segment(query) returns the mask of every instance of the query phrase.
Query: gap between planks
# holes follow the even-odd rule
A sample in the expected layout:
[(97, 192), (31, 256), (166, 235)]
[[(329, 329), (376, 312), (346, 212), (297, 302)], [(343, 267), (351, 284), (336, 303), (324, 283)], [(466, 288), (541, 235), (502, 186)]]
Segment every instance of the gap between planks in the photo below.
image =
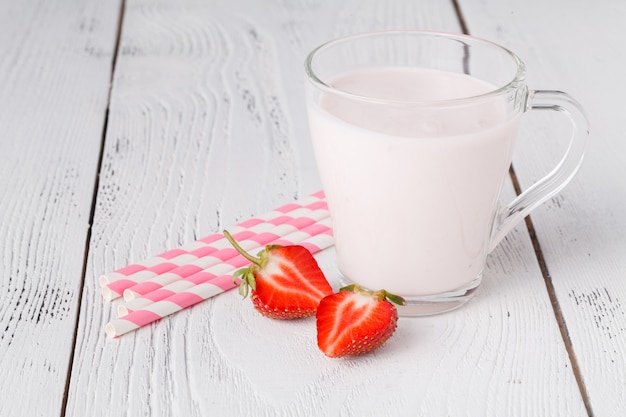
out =
[[(594, 417), (587, 391), (571, 341), (567, 327), (546, 262), (530, 214), (524, 220), (533, 248), (535, 255), (543, 277), (546, 288), (552, 307), (572, 368), (588, 417)], [(461, 8), (457, 0), (451, 0), (461, 29), (463, 34), (470, 35), (468, 27), (463, 15)], [(513, 166), (510, 166), (509, 173), (516, 195), (519, 196), (522, 191)]]
[[(574, 375), (580, 391), (587, 414), (590, 417), (594, 416), (588, 397), (587, 391), (573, 347), (571, 341), (567, 327), (556, 293), (538, 238), (536, 234), (533, 222), (529, 214), (524, 220), (535, 254), (539, 266), (543, 277), (550, 300), (567, 353), (571, 363)], [(520, 186), (513, 166), (511, 166), (509, 172), (516, 195), (520, 195), (522, 191)]]
[(90, 244), (96, 207), (99, 182), (103, 159), (104, 149), (108, 124), (112, 88), (119, 48), (126, 4), (126, 0), (121, 0), (117, 26), (115, 43), (112, 56), (107, 105), (105, 112), (98, 159), (94, 181), (93, 193), (88, 221), (88, 228), (85, 241), (85, 245), (83, 265), (81, 276), (80, 289), (78, 296), (76, 315), (72, 343), (72, 348), (69, 361), (62, 403), (60, 413), (60, 417), (66, 417), (71, 378), (76, 350), (81, 307), (87, 268), (87, 263), (90, 250)]

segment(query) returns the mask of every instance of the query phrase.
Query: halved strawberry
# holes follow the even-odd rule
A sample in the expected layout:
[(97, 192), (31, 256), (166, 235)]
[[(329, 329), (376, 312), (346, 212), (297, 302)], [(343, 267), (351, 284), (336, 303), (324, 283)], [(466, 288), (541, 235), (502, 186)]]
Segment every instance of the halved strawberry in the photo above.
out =
[(405, 305), (404, 299), (382, 290), (373, 292), (364, 290), (355, 284), (342, 288), (336, 293), (322, 299), (316, 313), (318, 347), (329, 357), (339, 357), (349, 355), (358, 355), (370, 352), (378, 348), (388, 340), (396, 330), (398, 317), (397, 309), (390, 301), (400, 305)]
[(298, 245), (283, 246), (277, 245), (268, 245), (258, 254), (258, 258), (252, 256), (239, 246), (228, 232), (224, 230), (224, 235), (237, 250), (252, 263), (249, 267), (241, 269), (234, 274), (234, 278), (240, 277), (242, 281), (239, 287), (239, 292), (245, 299), (250, 291), (253, 306), (262, 314), (267, 317), (277, 319), (296, 319), (315, 315), (318, 306), (321, 299), (332, 293), (332, 289), (312, 254), (305, 247)]

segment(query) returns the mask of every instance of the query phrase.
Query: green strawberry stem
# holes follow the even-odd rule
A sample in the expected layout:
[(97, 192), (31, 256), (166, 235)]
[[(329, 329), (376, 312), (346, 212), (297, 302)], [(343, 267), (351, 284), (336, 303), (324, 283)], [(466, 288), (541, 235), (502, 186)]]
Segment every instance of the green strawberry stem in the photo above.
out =
[(340, 292), (345, 291), (354, 292), (378, 298), (379, 301), (387, 300), (395, 304), (403, 306), (407, 303), (403, 297), (390, 293), (383, 289), (376, 291), (371, 291), (363, 289), (357, 284), (350, 284), (339, 289)]
[(234, 239), (230, 233), (226, 230), (222, 231), (229, 242), (240, 254), (253, 263), (257, 265), (261, 265), (261, 259), (255, 257), (251, 255), (242, 248)]
[(254, 273), (257, 268), (262, 268), (264, 262), (263, 258), (268, 257), (265, 251), (260, 254), (261, 258), (257, 258), (251, 255), (247, 252), (238, 244), (227, 230), (224, 230), (224, 235), (233, 247), (243, 256), (248, 260), (252, 262), (251, 266), (237, 270), (233, 275), (233, 283), (237, 284), (237, 278), (241, 279), (238, 289), (239, 294), (244, 298), (248, 296), (250, 289), (256, 290), (256, 281)]

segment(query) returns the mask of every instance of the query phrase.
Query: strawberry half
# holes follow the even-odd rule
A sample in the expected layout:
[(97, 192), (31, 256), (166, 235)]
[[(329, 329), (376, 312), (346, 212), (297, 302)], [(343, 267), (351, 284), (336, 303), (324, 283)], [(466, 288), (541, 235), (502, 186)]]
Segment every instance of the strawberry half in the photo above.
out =
[(372, 351), (378, 348), (388, 340), (396, 330), (398, 317), (396, 306), (389, 301), (403, 306), (406, 300), (382, 290), (373, 292), (364, 290), (354, 284), (349, 286), (341, 288), (339, 292), (328, 296), (321, 300), (316, 315), (318, 346), (323, 353), (330, 357), (340, 357), (348, 355), (361, 355)]
[(297, 319), (315, 315), (320, 300), (333, 292), (331, 287), (312, 254), (305, 247), (298, 245), (283, 246), (277, 245), (268, 245), (258, 254), (258, 258), (247, 253), (232, 237), (228, 232), (224, 230), (224, 234), (229, 241), (244, 257), (252, 262), (251, 266), (238, 270), (233, 277), (242, 279), (238, 292), (245, 298), (250, 293), (254, 307), (264, 316), (276, 319)]

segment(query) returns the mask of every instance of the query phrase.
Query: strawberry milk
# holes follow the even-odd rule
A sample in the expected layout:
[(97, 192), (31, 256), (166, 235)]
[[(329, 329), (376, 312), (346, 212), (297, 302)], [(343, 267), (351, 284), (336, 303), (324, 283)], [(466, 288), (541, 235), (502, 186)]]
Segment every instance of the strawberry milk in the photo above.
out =
[[(485, 96), (484, 100), (475, 98), (470, 102), (456, 99), (481, 95), (494, 90), (492, 85), (466, 75), (409, 67), (363, 69), (343, 74), (331, 80), (331, 86), (348, 94), (338, 94), (309, 89), (309, 121), (317, 162), (333, 221), (338, 268), (345, 278), (372, 290), (383, 289), (410, 298), (424, 299), (441, 294), (463, 293), (476, 287), (481, 279), (500, 191), (508, 171), (519, 115), (508, 115), (503, 97)], [(424, 102), (437, 100), (454, 100), (443, 106)], [(350, 94), (375, 98), (376, 102), (357, 99)]]

